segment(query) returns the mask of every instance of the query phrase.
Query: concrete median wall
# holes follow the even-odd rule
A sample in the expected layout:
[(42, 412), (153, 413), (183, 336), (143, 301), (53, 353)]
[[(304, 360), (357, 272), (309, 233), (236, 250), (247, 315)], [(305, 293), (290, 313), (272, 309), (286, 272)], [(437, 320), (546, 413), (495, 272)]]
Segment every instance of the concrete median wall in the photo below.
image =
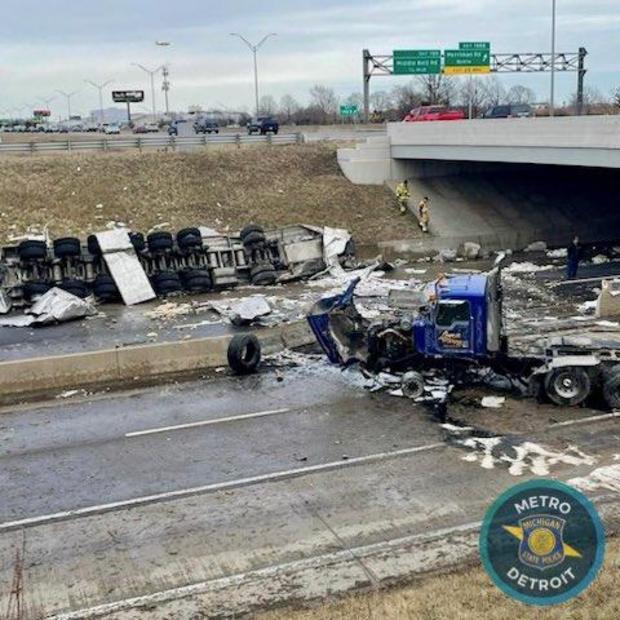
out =
[[(133, 384), (153, 378), (194, 372), (227, 365), (227, 349), (232, 336), (222, 336), (167, 343), (143, 345), (57, 356), (0, 362), (0, 399), (8, 400), (16, 396), (43, 394), (55, 391), (99, 385)], [(261, 343), (263, 354), (273, 353), (287, 348), (295, 348), (315, 341), (306, 321), (298, 321), (275, 328), (253, 331)]]

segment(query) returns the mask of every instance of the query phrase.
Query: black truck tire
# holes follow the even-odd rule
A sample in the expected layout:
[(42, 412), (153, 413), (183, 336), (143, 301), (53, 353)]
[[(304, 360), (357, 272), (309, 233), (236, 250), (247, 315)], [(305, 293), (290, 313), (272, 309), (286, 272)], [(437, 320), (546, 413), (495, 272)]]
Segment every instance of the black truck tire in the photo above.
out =
[(182, 289), (182, 284), (179, 275), (175, 272), (161, 272), (152, 277), (151, 281), (156, 293), (163, 296), (181, 291)]
[(250, 271), (250, 280), (253, 285), (261, 286), (264, 285), (270, 285), (275, 283), (277, 279), (277, 275), (272, 265), (268, 263), (262, 263), (254, 266)]
[(81, 244), (79, 239), (70, 237), (53, 240), (53, 245), (54, 251), (54, 255), (58, 258), (76, 257), (81, 255)]
[(30, 302), (36, 297), (40, 296), (48, 292), (53, 286), (52, 284), (44, 281), (33, 281), (24, 283), (22, 290), (25, 299)]
[(207, 270), (193, 269), (189, 269), (180, 272), (179, 274), (185, 290), (189, 292), (196, 293), (208, 292), (213, 289), (213, 284), (211, 276)]
[(93, 283), (93, 292), (98, 299), (104, 302), (120, 301), (121, 297), (119, 290), (113, 278), (106, 274), (100, 274), (95, 279)]
[(139, 232), (130, 232), (129, 235), (130, 240), (136, 252), (139, 253), (145, 250), (146, 246), (145, 238), (143, 234)]
[(173, 246), (173, 238), (171, 233), (162, 231), (163, 232), (156, 232), (152, 233), (147, 236), (147, 242), (149, 250), (152, 252), (171, 250)]
[(591, 381), (589, 375), (583, 368), (567, 366), (554, 369), (545, 375), (544, 383), (545, 393), (550, 400), (555, 404), (561, 406), (576, 406), (584, 402), (591, 392)]
[(264, 233), (258, 231), (254, 231), (247, 234), (242, 240), (244, 247), (249, 248), (265, 243), (265, 237)]
[(227, 355), (229, 365), (235, 374), (243, 375), (255, 372), (260, 362), (261, 356), (261, 348), (259, 340), (255, 335), (248, 334), (237, 335), (232, 338), (228, 346)]
[(199, 228), (186, 228), (181, 230), (177, 234), (177, 243), (180, 249), (188, 249), (199, 248), (203, 246), (202, 237)]
[(102, 252), (96, 235), (89, 235), (87, 238), (87, 247), (88, 251), (92, 256), (96, 257), (101, 256)]
[(264, 235), (264, 229), (260, 225), (254, 224), (247, 224), (240, 232), (240, 238), (243, 240), (247, 235), (251, 233), (258, 232)]
[(419, 372), (413, 371), (409, 371), (402, 376), (401, 383), (402, 390), (405, 397), (413, 399), (419, 398), (424, 395), (425, 387), (425, 381), (423, 377)]
[(609, 373), (603, 384), (603, 396), (605, 401), (611, 408), (615, 409), (620, 408), (620, 369), (616, 369)]
[(21, 260), (39, 260), (47, 258), (47, 246), (44, 241), (32, 240), (23, 240), (18, 246), (18, 254)]
[(82, 299), (86, 298), (89, 294), (89, 290), (88, 286), (85, 281), (77, 279), (68, 279), (63, 281), (57, 286), (67, 292), (73, 295)]

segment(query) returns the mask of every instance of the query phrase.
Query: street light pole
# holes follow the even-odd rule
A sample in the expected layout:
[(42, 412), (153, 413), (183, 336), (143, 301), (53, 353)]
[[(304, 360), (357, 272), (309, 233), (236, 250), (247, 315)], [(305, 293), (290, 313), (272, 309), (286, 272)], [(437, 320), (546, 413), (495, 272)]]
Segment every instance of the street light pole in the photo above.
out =
[(257, 44), (253, 44), (240, 34), (236, 33), (230, 33), (231, 36), (235, 36), (241, 39), (253, 53), (254, 73), (255, 99), (256, 113), (257, 117), (259, 113), (259, 97), (258, 74), (257, 52), (266, 41), (271, 37), (277, 35), (277, 33), (271, 33), (264, 36)]
[(80, 91), (73, 91), (69, 93), (65, 92), (66, 91), (57, 90), (56, 92), (60, 94), (66, 98), (67, 100), (68, 117), (67, 120), (70, 120), (71, 116), (71, 98), (79, 92)]
[(549, 112), (550, 116), (554, 117), (555, 79), (555, 59), (556, 37), (556, 0), (552, 0), (552, 17), (551, 50), (551, 54), (550, 101), (550, 105)]
[(104, 116), (103, 101), (103, 97), (102, 92), (105, 87), (110, 84), (114, 80), (109, 80), (101, 84), (98, 84), (94, 82), (89, 80), (85, 80), (85, 82), (91, 85), (99, 91), (99, 99), (100, 121), (103, 126), (105, 120)]
[(156, 109), (155, 90), (154, 75), (164, 67), (160, 66), (152, 70), (138, 63), (130, 63), (134, 66), (137, 66), (150, 76), (151, 91), (152, 101), (152, 109), (153, 121), (157, 120), (156, 119)]

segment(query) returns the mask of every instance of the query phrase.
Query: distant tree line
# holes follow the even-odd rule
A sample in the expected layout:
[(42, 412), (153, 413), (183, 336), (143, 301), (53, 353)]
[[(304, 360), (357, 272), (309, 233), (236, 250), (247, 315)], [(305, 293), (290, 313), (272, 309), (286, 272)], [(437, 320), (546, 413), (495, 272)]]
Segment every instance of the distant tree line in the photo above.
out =
[[(395, 86), (389, 90), (373, 91), (370, 96), (370, 106), (371, 118), (376, 121), (398, 121), (413, 108), (423, 105), (447, 105), (463, 108), (467, 115), (471, 107), (472, 116), (476, 117), (492, 106), (509, 103), (533, 105), (536, 113), (542, 115), (548, 114), (545, 103), (537, 103), (535, 92), (531, 88), (521, 85), (514, 85), (507, 90), (496, 75), (461, 79), (442, 75), (419, 76), (407, 84)], [(328, 124), (345, 120), (350, 123), (354, 119), (340, 119), (339, 114), (339, 105), (356, 105), (361, 114), (363, 110), (362, 93), (355, 92), (346, 97), (339, 97), (331, 87), (317, 83), (309, 90), (309, 103), (303, 104), (287, 93), (278, 101), (268, 94), (260, 98), (259, 115), (276, 117), (281, 124), (311, 125), (316, 124)], [(597, 88), (585, 87), (583, 99), (583, 114), (620, 114), (620, 87), (616, 88), (607, 98)], [(577, 97), (575, 93), (568, 102), (556, 107), (555, 115), (570, 115), (576, 112)]]

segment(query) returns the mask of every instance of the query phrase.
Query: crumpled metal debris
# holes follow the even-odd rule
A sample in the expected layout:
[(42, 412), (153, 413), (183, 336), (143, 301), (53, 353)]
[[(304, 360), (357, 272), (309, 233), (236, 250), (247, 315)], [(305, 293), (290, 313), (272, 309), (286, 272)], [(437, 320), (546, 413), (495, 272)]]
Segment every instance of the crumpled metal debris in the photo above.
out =
[(272, 308), (265, 297), (262, 295), (254, 295), (240, 300), (222, 301), (213, 301), (209, 303), (210, 307), (221, 315), (226, 317), (236, 326), (246, 325), (264, 316), (271, 314)]
[(1, 319), (0, 326), (19, 327), (27, 327), (33, 325), (42, 325), (69, 321), (97, 314), (95, 307), (87, 301), (81, 299), (59, 288), (55, 287), (40, 297), (23, 315)]

